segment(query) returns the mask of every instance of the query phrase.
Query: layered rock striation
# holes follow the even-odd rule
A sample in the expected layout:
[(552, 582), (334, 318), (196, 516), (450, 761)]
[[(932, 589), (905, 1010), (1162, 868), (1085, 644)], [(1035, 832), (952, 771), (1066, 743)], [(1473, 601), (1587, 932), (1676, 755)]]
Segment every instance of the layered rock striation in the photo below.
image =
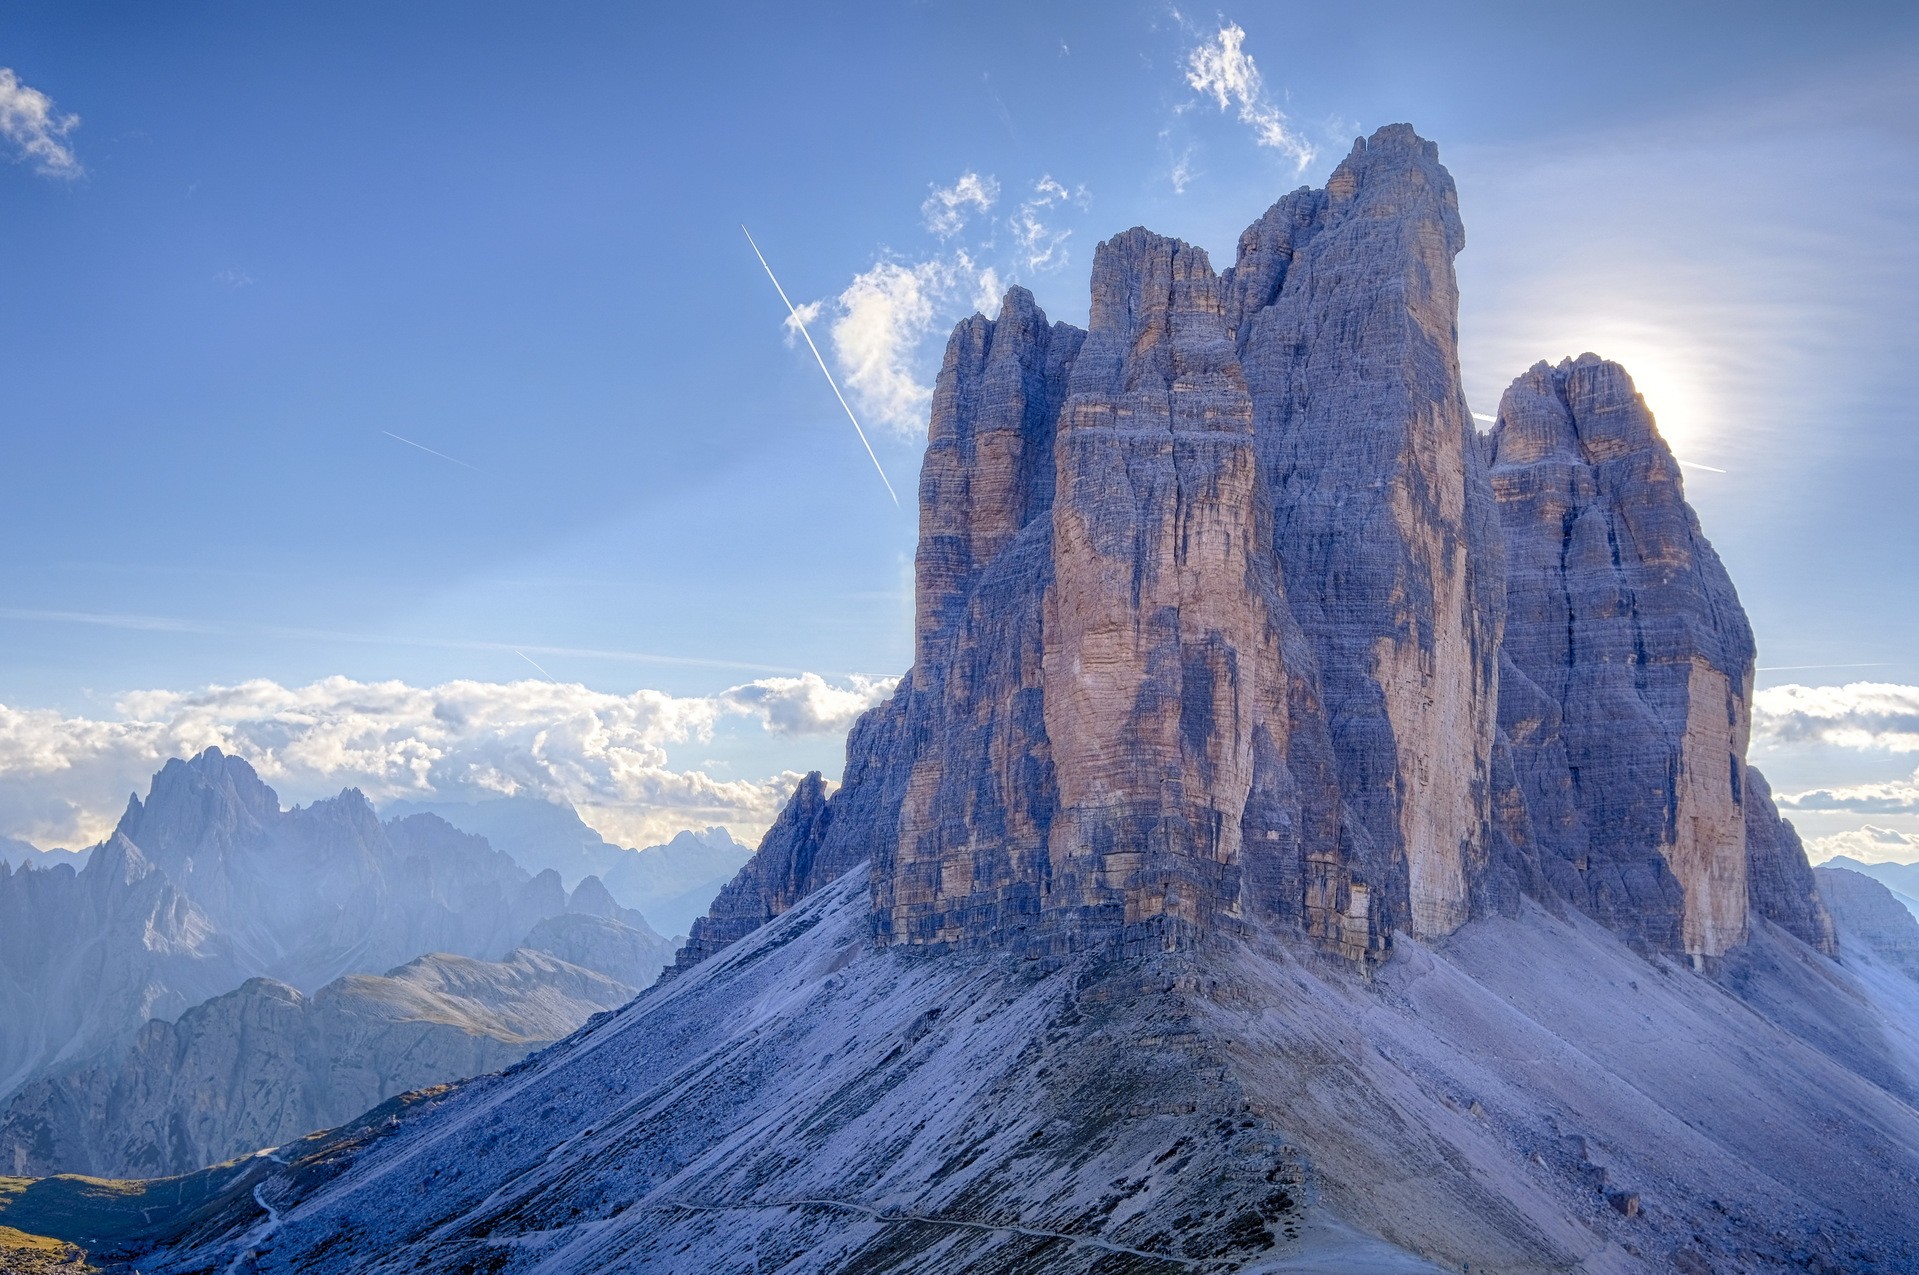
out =
[(1359, 143), (1322, 190), (1290, 194), (1248, 231), (1223, 275), (1196, 247), (1134, 228), (1099, 245), (1087, 331), (1049, 322), (1023, 289), (954, 332), (939, 379), (921, 495), (914, 669), (851, 733), (840, 787), (813, 773), (680, 951), (674, 975), (524, 1066), (453, 1089), (213, 1183), (193, 1214), (152, 1221), (121, 1253), (149, 1270), (200, 1272), (252, 1260), (261, 1271), (783, 1269), (795, 1271), (1435, 1270), (1899, 1270), (1919, 1262), (1904, 1184), (1919, 1174), (1919, 992), (1880, 961), (1827, 960), (1834, 934), (1797, 841), (1745, 759), (1752, 635), (1649, 416), (1620, 369), (1588, 357), (1526, 374), (1488, 437), (1474, 435), (1458, 384), (1452, 258), (1463, 242), (1450, 181), (1430, 144), (1398, 125)]

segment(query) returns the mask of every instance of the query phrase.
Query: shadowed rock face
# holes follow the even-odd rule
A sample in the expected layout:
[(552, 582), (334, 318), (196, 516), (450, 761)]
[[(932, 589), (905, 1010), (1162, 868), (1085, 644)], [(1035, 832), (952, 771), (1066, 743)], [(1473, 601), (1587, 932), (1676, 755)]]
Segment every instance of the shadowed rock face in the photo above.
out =
[(1753, 793), (1745, 763), (1754, 654), (1753, 636), (1730, 581), (1684, 499), (1680, 470), (1624, 369), (1589, 354), (1553, 367), (1538, 363), (1507, 390), (1489, 445), (1509, 564), (1502, 714), (1545, 885), (1617, 928), (1665, 950), (1717, 957), (1744, 940), (1752, 899), (1802, 937), (1829, 949), (1831, 939), (1795, 841), (1766, 796)]
[(423, 1103), (362, 1150), (261, 1165), (194, 1218), (153, 1227), (140, 1261), (182, 1275), (252, 1259), (265, 1271), (781, 1269), (826, 1272), (1214, 1270), (1907, 1270), (1919, 1259), (1903, 1189), (1919, 1166), (1919, 1115), (1905, 1098), (1919, 1069), (1919, 994), (1908, 979), (1819, 957), (1832, 935), (1796, 841), (1743, 761), (1752, 638), (1643, 408), (1619, 371), (1590, 358), (1523, 377), (1491, 439), (1470, 432), (1454, 362), (1452, 257), (1462, 243), (1450, 183), (1431, 146), (1398, 125), (1361, 142), (1323, 190), (1289, 195), (1249, 231), (1225, 276), (1192, 246), (1135, 228), (1099, 245), (1088, 332), (1048, 323), (1022, 290), (955, 331), (935, 398), (921, 508), (915, 669), (852, 733), (840, 789), (811, 774), (660, 984), (524, 1066)]

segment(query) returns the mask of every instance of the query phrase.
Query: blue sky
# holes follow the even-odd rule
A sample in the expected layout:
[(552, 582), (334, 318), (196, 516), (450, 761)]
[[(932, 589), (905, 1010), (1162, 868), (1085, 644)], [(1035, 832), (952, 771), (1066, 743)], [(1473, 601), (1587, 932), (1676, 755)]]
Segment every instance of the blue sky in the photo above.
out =
[[(1593, 349), (1628, 364), (1685, 459), (1691, 494), (1755, 618), (1765, 687), (1828, 688), (1776, 699), (1756, 755), (1781, 790), (1840, 793), (1795, 815), (1809, 833), (1919, 836), (1919, 603), (1913, 594), (1919, 259), (1919, 17), (1910, 5), (1000, 5), (732, 6), (695, 12), (634, 5), (12, 5), (0, 11), (0, 65), (12, 69), (0, 201), (0, 829), (51, 841), (91, 835), (157, 753), (218, 738), (268, 753), (271, 777), (300, 799), (352, 781), (384, 794), (525, 786), (573, 798), (630, 839), (688, 821), (760, 822), (788, 770), (838, 766), (840, 726), (908, 663), (919, 400), (947, 329), (992, 285), (1025, 282), (1052, 315), (1083, 322), (1092, 246), (1133, 223), (1193, 239), (1226, 265), (1238, 232), (1286, 189), (1323, 179), (1357, 133), (1403, 118), (1437, 141), (1462, 190), (1462, 357), (1477, 412), (1531, 361)], [(895, 509), (744, 239), (744, 221), (814, 328), (907, 508)], [(1194, 87), (1194, 54), (1211, 49), (1260, 81)]]

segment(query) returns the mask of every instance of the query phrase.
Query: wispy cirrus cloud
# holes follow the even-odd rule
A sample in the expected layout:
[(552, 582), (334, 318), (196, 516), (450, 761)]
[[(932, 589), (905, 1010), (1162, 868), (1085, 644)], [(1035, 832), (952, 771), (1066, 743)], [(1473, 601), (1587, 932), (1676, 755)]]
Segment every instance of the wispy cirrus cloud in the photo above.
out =
[(998, 181), (991, 175), (984, 176), (972, 171), (966, 171), (949, 187), (934, 186), (921, 208), (923, 221), (927, 229), (943, 239), (949, 238), (963, 230), (971, 213), (987, 213), (997, 201), (1000, 191)]
[(1060, 268), (1067, 264), (1068, 256), (1065, 245), (1072, 232), (1054, 225), (1045, 214), (1050, 210), (1070, 203), (1083, 210), (1090, 204), (1090, 197), (1084, 185), (1071, 190), (1047, 173), (1035, 183), (1031, 196), (1020, 203), (1011, 223), (1020, 265), (1027, 271), (1037, 273)]
[(81, 123), (78, 114), (59, 112), (46, 94), (21, 82), (13, 69), (0, 67), (0, 136), (14, 148), (16, 162), (33, 162), (36, 172), (48, 177), (74, 179), (84, 175), (84, 169), (65, 139)]
[(1293, 128), (1284, 113), (1268, 98), (1263, 78), (1252, 56), (1245, 49), (1246, 31), (1235, 23), (1227, 23), (1210, 37), (1188, 51), (1185, 69), (1186, 84), (1204, 97), (1211, 99), (1222, 112), (1232, 111), (1252, 132), (1256, 145), (1277, 150), (1291, 157), (1301, 171), (1317, 157), (1316, 148)]
[(796, 775), (731, 780), (671, 762), (669, 747), (708, 739), (728, 719), (752, 723), (783, 737), (840, 731), (892, 691), (893, 679), (853, 678), (839, 685), (809, 673), (747, 682), (711, 696), (675, 696), (649, 689), (622, 695), (544, 679), (499, 683), (460, 680), (427, 687), (335, 677), (291, 688), (265, 679), (188, 691), (148, 690), (122, 696), (109, 715), (89, 717), (0, 705), (0, 832), (47, 844), (83, 845), (105, 834), (127, 800), (165, 760), (215, 746), (248, 759), (288, 800), (305, 801), (354, 785), (377, 802), (405, 797), (462, 799), (525, 794), (572, 803), (605, 834), (627, 844), (651, 844), (684, 827), (723, 822), (742, 836), (756, 836), (776, 815)]

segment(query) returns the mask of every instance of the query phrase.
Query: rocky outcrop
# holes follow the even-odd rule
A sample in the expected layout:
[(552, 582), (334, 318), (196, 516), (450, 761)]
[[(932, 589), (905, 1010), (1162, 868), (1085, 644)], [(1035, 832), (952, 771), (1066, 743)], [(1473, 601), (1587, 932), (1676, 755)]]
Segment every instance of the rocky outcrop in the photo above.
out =
[(1650, 947), (1710, 959), (1742, 942), (1755, 911), (1823, 950), (1832, 940), (1794, 835), (1745, 772), (1753, 640), (1730, 584), (1683, 497), (1676, 464), (1622, 370), (1591, 357), (1533, 369), (1509, 390), (1490, 438), (1475, 435), (1459, 384), (1452, 258), (1464, 244), (1452, 184), (1431, 145), (1397, 125), (1360, 142), (1323, 189), (1288, 194), (1242, 236), (1235, 266), (1217, 277), (1201, 250), (1136, 228), (1098, 247), (1088, 332), (1048, 323), (1023, 289), (1009, 291), (998, 319), (969, 318), (951, 338), (936, 393), (922, 485), (914, 671), (853, 735), (839, 793), (810, 778), (747, 871), (699, 926), (679, 965), (705, 958), (869, 856), (879, 942), (1012, 944), (1047, 950), (1089, 941), (1182, 943), (1210, 930), (1271, 923), (1355, 961), (1383, 960), (1396, 932), (1442, 937), (1475, 913), (1513, 912), (1522, 894), (1575, 905)]
[[(1028, 451), (1051, 459), (1050, 500), (1017, 485), (1028, 520), (1018, 533), (988, 538), (998, 555), (961, 590), (942, 577), (937, 609), (924, 606), (914, 684), (924, 725), (894, 840), (881, 843), (875, 922), (884, 942), (949, 942), (1024, 932), (1029, 943), (1161, 922), (1167, 933), (1193, 932), (1205, 921), (1250, 910), (1247, 836), (1272, 860), (1297, 851), (1297, 809), (1283, 762), (1290, 737), (1282, 632), (1290, 621), (1279, 599), (1261, 508), (1250, 399), (1223, 324), (1219, 281), (1201, 250), (1136, 229), (1101, 245), (1095, 260), (1091, 325), (1054, 388), (1027, 397), (1060, 404), (1049, 446)], [(992, 351), (1062, 335), (1030, 317), (1030, 299), (1015, 291), (990, 335)], [(996, 432), (998, 418), (979, 406), (935, 427), (938, 434), (964, 440)], [(924, 523), (959, 521), (940, 487), (923, 483)], [(977, 320), (954, 337), (958, 348), (981, 329)], [(963, 374), (948, 401), (968, 402)], [(1035, 368), (1054, 365), (1035, 353), (1021, 361)]]
[(1088, 331), (1050, 324), (1022, 290), (955, 332), (937, 388), (922, 498), (914, 670), (851, 734), (840, 788), (813, 773), (680, 952), (674, 974), (520, 1069), (469, 1083), (227, 1182), (191, 1216), (145, 1226), (128, 1258), (183, 1275), (252, 1260), (262, 1271), (742, 1269), (835, 1272), (1194, 1270), (1905, 1270), (1919, 1261), (1905, 1185), (1919, 1173), (1919, 1116), (1905, 1097), (1913, 1036), (1892, 1021), (1919, 1003), (1906, 979), (1808, 950), (1830, 940), (1795, 839), (1743, 762), (1752, 638), (1643, 408), (1619, 371), (1589, 358), (1523, 377), (1485, 440), (1469, 429), (1454, 356), (1452, 259), (1462, 240), (1450, 183), (1431, 146), (1399, 126), (1362, 141), (1324, 189), (1287, 196), (1248, 233), (1225, 276), (1195, 247), (1136, 228), (1099, 245)]
[(1745, 767), (1745, 826), (1748, 898), (1750, 915), (1766, 918), (1828, 956), (1837, 951), (1833, 917), (1825, 905), (1802, 843), (1794, 827), (1777, 811), (1768, 782), (1755, 766)]
[(1553, 367), (1539, 363), (1507, 389), (1489, 442), (1493, 481), (1505, 534), (1508, 580), (1502, 717), (1547, 884), (1582, 908), (1654, 947), (1705, 957), (1720, 956), (1745, 939), (1748, 921), (1747, 780), (1745, 762), (1754, 653), (1753, 636), (1729, 579), (1684, 498), (1680, 470), (1624, 369), (1589, 354)]
[(576, 1029), (591, 1015), (627, 1002), (637, 988), (539, 951), (522, 948), (498, 964), (442, 954), (419, 958), (383, 976), (349, 975), (307, 997), (285, 983), (259, 977), (187, 1011), (175, 1022), (151, 1020), (118, 1062), (69, 1070), (26, 1086), (0, 1118), (0, 1170), (16, 1175), (64, 1172), (123, 1177), (179, 1174), (331, 1127), (398, 1093), (500, 1069)]

